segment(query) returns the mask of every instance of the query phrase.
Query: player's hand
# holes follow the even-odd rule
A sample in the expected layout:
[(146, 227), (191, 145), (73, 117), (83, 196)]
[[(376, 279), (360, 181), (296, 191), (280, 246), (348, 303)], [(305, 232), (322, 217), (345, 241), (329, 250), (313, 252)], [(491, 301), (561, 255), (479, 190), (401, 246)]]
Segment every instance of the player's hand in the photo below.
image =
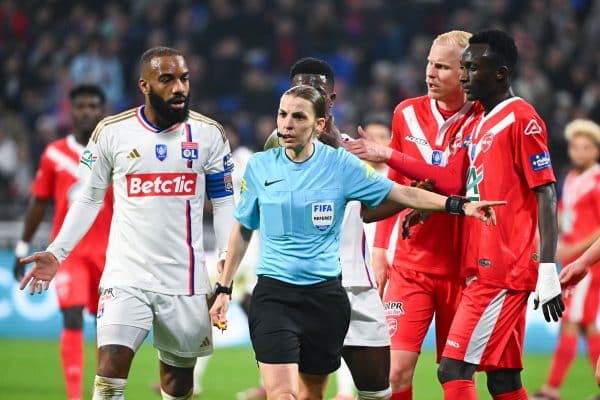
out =
[(564, 267), (560, 272), (559, 276), (559, 280), (561, 285), (563, 289), (567, 289), (576, 285), (588, 274), (589, 270), (588, 265), (582, 262), (578, 259)]
[(496, 225), (496, 216), (494, 211), (493, 206), (502, 206), (508, 203), (505, 201), (477, 201), (475, 202), (471, 202), (465, 203), (464, 208), (465, 215), (477, 218), (489, 226), (491, 224)]
[(209, 313), (212, 325), (217, 327), (223, 331), (227, 328), (227, 318), (226, 316), (228, 309), (230, 299), (228, 294), (220, 293), (215, 296), (214, 302), (212, 306), (209, 311)]
[(402, 238), (406, 239), (410, 238), (410, 228), (418, 224), (423, 224), (428, 217), (431, 213), (427, 211), (419, 210), (414, 210), (414, 209), (405, 215), (402, 224)]
[(366, 161), (377, 162), (387, 162), (391, 155), (392, 149), (388, 147), (366, 139), (364, 130), (359, 125), (358, 132), (361, 138), (351, 141), (343, 141), (343, 144), (346, 150), (352, 153), (361, 159)]
[(388, 280), (389, 274), (389, 264), (387, 256), (387, 249), (380, 248), (375, 246), (372, 251), (371, 257), (371, 261), (372, 267), (377, 285), (378, 292), (381, 299), (383, 299), (385, 288)]
[(33, 268), (24, 276), (20, 283), (20, 289), (23, 290), (29, 283), (29, 292), (33, 295), (36, 291), (40, 293), (44, 290), (48, 290), (50, 282), (55, 276), (59, 266), (59, 262), (53, 254), (47, 251), (37, 252), (27, 257), (20, 259), (20, 262), (24, 265), (33, 262), (34, 264)]
[(435, 185), (435, 181), (432, 179), (426, 179), (422, 181), (411, 180), (411, 186), (413, 187), (417, 187), (417, 188), (429, 191), (433, 191)]
[(13, 266), (13, 274), (16, 281), (20, 281), (23, 279), (25, 272), (25, 265), (21, 263), (19, 259), (16, 259)]
[(551, 320), (558, 321), (561, 316), (562, 317), (565, 307), (562, 297), (560, 282), (559, 281), (555, 263), (540, 263), (538, 271), (538, 277), (534, 299), (534, 311), (541, 303), (545, 321), (550, 322)]

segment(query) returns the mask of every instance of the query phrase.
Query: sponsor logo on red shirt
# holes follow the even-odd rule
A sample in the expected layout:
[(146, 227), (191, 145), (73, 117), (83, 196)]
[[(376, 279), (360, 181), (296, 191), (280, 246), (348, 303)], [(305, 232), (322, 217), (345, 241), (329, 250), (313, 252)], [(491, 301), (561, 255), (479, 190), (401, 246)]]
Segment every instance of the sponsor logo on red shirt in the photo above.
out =
[(148, 173), (146, 174), (135, 174), (127, 175), (127, 191), (128, 197), (165, 196), (186, 196), (195, 195), (196, 191), (197, 173)]

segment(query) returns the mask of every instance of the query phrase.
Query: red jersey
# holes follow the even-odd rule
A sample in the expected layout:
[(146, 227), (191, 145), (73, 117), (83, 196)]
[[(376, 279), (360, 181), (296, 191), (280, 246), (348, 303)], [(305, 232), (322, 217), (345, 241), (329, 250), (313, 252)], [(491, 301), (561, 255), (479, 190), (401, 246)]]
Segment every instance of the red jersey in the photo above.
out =
[[(64, 138), (54, 141), (45, 148), (31, 189), (34, 196), (45, 200), (53, 199), (55, 207), (51, 235), (51, 241), (55, 238), (61, 227), (69, 207), (75, 196), (79, 187), (77, 176), (77, 171), (81, 154), (85, 148), (75, 140), (73, 134)], [(109, 190), (105, 197), (103, 207), (91, 228), (73, 250), (69, 257), (92, 257), (96, 260), (101, 260), (103, 267), (112, 215), (112, 190)]]
[[(585, 239), (588, 238), (596, 232), (600, 226), (600, 165), (596, 164), (582, 173), (572, 170), (567, 174), (563, 186), (562, 197), (559, 202), (559, 208), (561, 212), (561, 234), (560, 238), (562, 242), (568, 245), (572, 245)], [(565, 261), (565, 265), (573, 261), (582, 254), (580, 253)]]
[(465, 131), (470, 141), (468, 152), (470, 163), (467, 175), (466, 195), (472, 200), (507, 200), (507, 206), (496, 207), (497, 226), (471, 225), (469, 243), (470, 254), (466, 257), (478, 266), (478, 279), (489, 285), (517, 290), (535, 290), (539, 258), (537, 251), (536, 233), (538, 218), (537, 198), (533, 188), (555, 182), (547, 145), (547, 133), (545, 124), (531, 105), (517, 96), (500, 103), (486, 115), (481, 114)]
[[(438, 109), (436, 101), (426, 96), (404, 100), (395, 108), (392, 124), (392, 136), (390, 147), (432, 165), (444, 167), (462, 144), (456, 134), (459, 127), (465, 123), (479, 107), (470, 102), (465, 103), (461, 109), (446, 119)], [(464, 219), (444, 213), (432, 213), (423, 224), (418, 224), (411, 228), (411, 237), (405, 240), (398, 236), (393, 264), (396, 268), (405, 268), (438, 275), (459, 275), (461, 254), (462, 232)], [(386, 248), (395, 221), (393, 217), (377, 223), (375, 246)], [(410, 180), (391, 167), (387, 177), (401, 184), (410, 185)], [(398, 214), (402, 222), (409, 209)]]

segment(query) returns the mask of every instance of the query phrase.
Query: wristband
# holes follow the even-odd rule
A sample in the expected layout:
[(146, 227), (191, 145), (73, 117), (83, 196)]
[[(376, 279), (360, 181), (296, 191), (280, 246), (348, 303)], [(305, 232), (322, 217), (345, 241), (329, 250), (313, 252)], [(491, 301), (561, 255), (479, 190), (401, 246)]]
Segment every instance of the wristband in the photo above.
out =
[(465, 198), (458, 196), (448, 196), (445, 203), (445, 210), (449, 213), (455, 215), (460, 215), (464, 216), (465, 214), (464, 209), (464, 205), (470, 201)]
[(16, 245), (14, 251), (15, 255), (17, 258), (21, 258), (25, 257), (29, 254), (30, 244), (22, 240), (19, 240)]

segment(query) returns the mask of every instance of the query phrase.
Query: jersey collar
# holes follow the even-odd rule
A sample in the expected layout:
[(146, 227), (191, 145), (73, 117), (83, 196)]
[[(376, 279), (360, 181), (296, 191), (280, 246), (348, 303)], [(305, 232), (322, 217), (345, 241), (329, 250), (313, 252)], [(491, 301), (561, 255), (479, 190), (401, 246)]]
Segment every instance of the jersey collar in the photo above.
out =
[(147, 130), (151, 131), (151, 132), (163, 134), (171, 132), (179, 128), (182, 123), (177, 123), (167, 128), (162, 129), (154, 125), (146, 118), (144, 113), (145, 105), (142, 105), (137, 108), (136, 113), (136, 118), (141, 125)]

